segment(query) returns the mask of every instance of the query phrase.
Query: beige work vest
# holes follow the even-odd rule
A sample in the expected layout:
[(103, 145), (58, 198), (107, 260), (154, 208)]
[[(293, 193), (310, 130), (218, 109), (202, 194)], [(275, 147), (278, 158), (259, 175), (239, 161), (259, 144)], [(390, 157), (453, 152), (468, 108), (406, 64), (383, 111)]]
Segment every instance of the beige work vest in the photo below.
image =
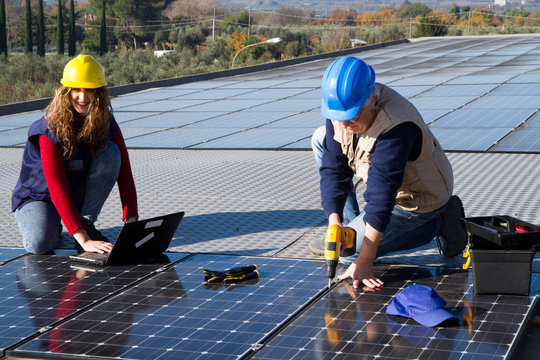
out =
[(453, 187), (453, 174), (451, 165), (439, 143), (425, 123), (415, 107), (411, 103), (396, 92), (385, 85), (376, 83), (382, 91), (376, 102), (375, 113), (375, 118), (371, 126), (359, 136), (358, 143), (355, 150), (353, 146), (353, 135), (347, 131), (341, 126), (339, 121), (333, 121), (335, 134), (334, 139), (340, 143), (344, 154), (348, 157), (349, 165), (359, 180), (367, 183), (371, 157), (377, 138), (382, 134), (399, 124), (406, 122), (413, 122), (421, 129), (422, 137), (422, 148), (420, 154), (414, 162), (407, 162), (401, 187), (397, 190), (396, 204), (406, 210), (419, 213), (424, 213), (433, 211), (444, 205), (452, 195)]

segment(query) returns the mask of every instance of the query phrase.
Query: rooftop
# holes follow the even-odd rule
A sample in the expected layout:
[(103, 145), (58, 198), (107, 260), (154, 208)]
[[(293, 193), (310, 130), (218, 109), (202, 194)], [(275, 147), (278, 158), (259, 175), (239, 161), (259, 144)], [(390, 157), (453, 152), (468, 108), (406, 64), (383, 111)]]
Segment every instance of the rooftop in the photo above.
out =
[[(325, 69), (335, 58), (326, 56), (303, 62), (164, 87), (156, 87), (113, 97), (112, 104), (129, 149), (142, 219), (183, 210), (186, 214), (172, 240), (165, 262), (89, 269), (74, 268), (66, 256), (72, 252), (73, 241), (63, 232), (63, 248), (54, 255), (26, 255), (10, 208), (11, 194), (17, 180), (28, 126), (43, 114), (37, 111), (0, 116), (0, 197), (5, 205), (0, 208), (0, 266), (0, 354), (9, 358), (234, 359), (253, 359), (416, 358), (505, 359), (515, 355), (527, 320), (531, 315), (540, 286), (539, 257), (533, 260), (530, 296), (475, 294), (472, 269), (462, 270), (463, 257), (448, 259), (439, 254), (435, 240), (423, 248), (382, 257), (376, 261), (376, 273), (386, 284), (381, 291), (353, 291), (343, 282), (328, 289), (322, 260), (308, 253), (307, 245), (311, 238), (325, 235), (326, 220), (320, 204), (318, 180), (310, 147), (310, 135), (325, 122), (320, 113), (320, 80)], [(425, 38), (400, 44), (355, 49), (354, 55), (374, 66), (378, 82), (385, 83), (413, 101), (447, 153), (455, 173), (455, 192), (463, 201), (467, 217), (507, 215), (540, 225), (537, 197), (540, 192), (540, 120), (540, 35)], [(427, 328), (409, 320), (385, 315), (385, 308), (397, 292), (413, 283), (431, 286), (447, 301), (447, 308), (461, 319), (460, 326)], [(203, 268), (224, 269), (247, 264), (257, 264), (261, 278), (234, 286), (203, 287)], [(114, 188), (96, 225), (110, 238), (115, 239), (122, 225), (118, 191)], [(361, 188), (357, 199), (363, 203)]]

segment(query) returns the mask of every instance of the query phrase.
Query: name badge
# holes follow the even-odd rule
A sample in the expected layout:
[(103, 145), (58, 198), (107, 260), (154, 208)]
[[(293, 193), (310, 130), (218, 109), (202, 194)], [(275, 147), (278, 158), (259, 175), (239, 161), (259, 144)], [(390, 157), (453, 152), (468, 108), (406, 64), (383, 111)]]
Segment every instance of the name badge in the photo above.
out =
[(69, 170), (75, 171), (84, 169), (83, 168), (83, 160), (71, 160), (70, 162), (69, 160), (68, 166)]

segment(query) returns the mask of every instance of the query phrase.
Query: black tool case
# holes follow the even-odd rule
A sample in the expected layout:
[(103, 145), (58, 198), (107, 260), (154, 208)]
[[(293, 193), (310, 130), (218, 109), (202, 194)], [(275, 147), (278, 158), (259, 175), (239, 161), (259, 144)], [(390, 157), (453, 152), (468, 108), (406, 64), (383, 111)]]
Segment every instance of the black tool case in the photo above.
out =
[(540, 239), (539, 226), (524, 221), (507, 215), (499, 215), (486, 217), (472, 217), (462, 219), (469, 234), (471, 260), (473, 271), (473, 277), (474, 293), (479, 294), (504, 294), (529, 295), (532, 265), (533, 259), (537, 250)]

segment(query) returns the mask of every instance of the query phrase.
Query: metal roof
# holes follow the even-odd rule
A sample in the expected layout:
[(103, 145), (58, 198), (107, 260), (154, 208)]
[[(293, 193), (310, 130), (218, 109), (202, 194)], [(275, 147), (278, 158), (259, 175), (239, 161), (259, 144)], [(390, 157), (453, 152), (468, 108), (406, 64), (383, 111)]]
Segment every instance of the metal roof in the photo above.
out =
[[(174, 288), (180, 278), (185, 294), (197, 294), (213, 315), (220, 311), (209, 304), (219, 299), (201, 290), (202, 267), (209, 263), (221, 266), (252, 262), (261, 265), (261, 284), (265, 284), (263, 273), (283, 285), (307, 281), (306, 273), (318, 279), (324, 278), (318, 258), (308, 253), (306, 245), (313, 236), (324, 236), (327, 223), (320, 205), (318, 180), (309, 145), (312, 131), (325, 123), (320, 114), (319, 80), (332, 57), (275, 69), (146, 90), (115, 97), (111, 103), (128, 145), (138, 195), (141, 218), (181, 210), (187, 213), (171, 243), (171, 267), (162, 276), (148, 268), (148, 281), (162, 281), (163, 288)], [(446, 151), (455, 171), (455, 193), (462, 198), (467, 216), (510, 215), (539, 225), (540, 217), (536, 200), (540, 191), (538, 124), (540, 69), (540, 35), (420, 39), (416, 41), (355, 53), (375, 68), (377, 80), (396, 89), (415, 104)], [(454, 329), (453, 338), (442, 330), (411, 335), (417, 340), (438, 338), (450, 347), (437, 349), (445, 354), (452, 351), (494, 359), (505, 359), (517, 337), (517, 331), (532, 303), (532, 297), (481, 297), (474, 296), (471, 272), (459, 272), (463, 258), (446, 259), (439, 254), (434, 241), (423, 248), (378, 258), (376, 272), (387, 277), (387, 286), (377, 301), (361, 291), (357, 299), (343, 299), (347, 291), (342, 283), (326, 293), (325, 282), (308, 282), (313, 291), (285, 299), (297, 305), (284, 309), (284, 318), (254, 321), (255, 336), (247, 340), (231, 339), (242, 351), (229, 358), (253, 357), (258, 358), (295, 358), (288, 351), (307, 351), (304, 358), (313, 358), (313, 351), (327, 359), (333, 354), (324, 325), (324, 308), (330, 303), (325, 296), (341, 299), (339, 303), (365, 307), (350, 324), (362, 328), (372, 321), (395, 339), (407, 329), (402, 323), (394, 331), (382, 316), (390, 297), (413, 280), (435, 287), (452, 306), (463, 310), (468, 302), (480, 310), (487, 308), (483, 300), (498, 305), (508, 303), (520, 311), (510, 315), (505, 307), (490, 306), (491, 319), (480, 312), (472, 321), (475, 336), (469, 336), (466, 325)], [(11, 193), (18, 177), (27, 127), (42, 115), (39, 111), (0, 116), (0, 196), (6, 206), (0, 207), (0, 271), (6, 283), (17, 282), (17, 271), (37, 271), (29, 265), (36, 258), (23, 255), (20, 237), (10, 206)], [(14, 355), (51, 356), (51, 352), (40, 347), (50, 332), (19, 346), (14, 344), (32, 337), (41, 330), (25, 323), (21, 338), (11, 336), (0, 348)], [(96, 227), (114, 240), (122, 224), (119, 198), (116, 187), (105, 205)], [(134, 336), (129, 344), (131, 358), (145, 358), (150, 348), (182, 350), (181, 341), (148, 343), (137, 325), (133, 325)], [(93, 313), (103, 317), (118, 301), (98, 291), (95, 305), (76, 310), (67, 317), (77, 325)], [(407, 358), (411, 344), (385, 342), (389, 339), (381, 335), (368, 353), (390, 356), (383, 348), (397, 350), (392, 356)], [(127, 283), (115, 292), (124, 301), (151, 288), (141, 277), (141, 282)], [(44, 257), (45, 269), (65, 269), (49, 276), (67, 277), (71, 273), (66, 258)], [(231, 292), (218, 290), (230, 311), (237, 299), (249, 300), (240, 288)], [(538, 259), (534, 260), (531, 296), (538, 292)], [(28, 306), (21, 292), (11, 286), (13, 302)], [(274, 305), (283, 300), (276, 295), (283, 287), (261, 298)], [(194, 315), (207, 330), (214, 325), (202, 312)], [(360, 328), (342, 338), (353, 343), (355, 334), (369, 345)], [(200, 356), (206, 340), (197, 338), (198, 349), (189, 348), (194, 358)], [(320, 333), (294, 337), (307, 328), (319, 328)], [(279, 268), (302, 268), (294, 275), (281, 274)], [(126, 343), (116, 346), (121, 356), (127, 356)], [(98, 272), (88, 278), (98, 282), (107, 272)], [(166, 312), (167, 302), (149, 308)], [(346, 310), (333, 316), (347, 321)], [(69, 324), (52, 319), (46, 326)], [(64, 232), (63, 245), (71, 247), (71, 241)], [(226, 350), (213, 348), (209, 354), (221, 354)], [(11, 333), (0, 325), (0, 334)], [(296, 344), (284, 340), (293, 335)], [(486, 320), (496, 325), (485, 329)], [(325, 338), (311, 343), (309, 338)], [(83, 336), (74, 330), (72, 336)]]

